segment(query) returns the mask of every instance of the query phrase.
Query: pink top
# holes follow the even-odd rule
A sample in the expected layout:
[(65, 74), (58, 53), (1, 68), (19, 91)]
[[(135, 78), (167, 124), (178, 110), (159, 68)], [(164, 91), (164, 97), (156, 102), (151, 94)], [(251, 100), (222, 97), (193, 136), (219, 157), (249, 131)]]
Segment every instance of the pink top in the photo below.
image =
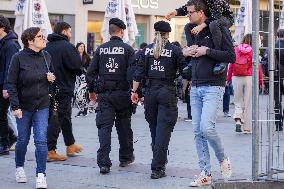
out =
[[(252, 76), (252, 47), (250, 45), (246, 44), (241, 44), (235, 48), (236, 57), (237, 56), (244, 55), (249, 56), (248, 68), (245, 73), (244, 72), (242, 76), (236, 75), (234, 73), (234, 64), (230, 63), (228, 67), (227, 81), (231, 81), (233, 75), (234, 76), (239, 77), (248, 76)], [(263, 85), (262, 69), (260, 65), (259, 67), (259, 81), (260, 85)], [(235, 58), (238, 59), (238, 57)]]

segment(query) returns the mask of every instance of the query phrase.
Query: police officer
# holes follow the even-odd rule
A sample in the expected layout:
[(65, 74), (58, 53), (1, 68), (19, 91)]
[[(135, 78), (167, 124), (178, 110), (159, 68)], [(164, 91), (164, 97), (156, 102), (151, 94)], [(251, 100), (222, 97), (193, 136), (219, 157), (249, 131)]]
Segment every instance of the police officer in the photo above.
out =
[(152, 140), (152, 145), (153, 157), (151, 167), (152, 171), (151, 178), (156, 179), (166, 176), (165, 171), (165, 166), (167, 162), (167, 152), (171, 134), (176, 123), (178, 114), (176, 93), (175, 88), (175, 81), (177, 70), (181, 71), (185, 63), (181, 49), (169, 43), (169, 34), (171, 30), (170, 24), (164, 21), (160, 21), (155, 23), (154, 27), (155, 31), (155, 36), (154, 43), (145, 47), (138, 63), (134, 78), (131, 98), (133, 103), (137, 103), (138, 100), (137, 89), (142, 79), (147, 77), (147, 85), (145, 95), (145, 118), (149, 124)]
[(97, 163), (100, 168), (100, 174), (106, 174), (110, 172), (110, 168), (112, 164), (109, 155), (111, 148), (111, 134), (114, 121), (117, 130), (120, 147), (119, 154), (120, 167), (124, 167), (133, 162), (134, 161), (133, 148), (133, 133), (131, 127), (131, 103), (129, 82), (127, 80), (127, 70), (132, 63), (135, 62), (134, 49), (130, 46), (126, 44), (122, 40), (126, 26), (123, 21), (117, 18), (112, 18), (109, 22), (109, 31), (111, 38), (109, 42), (103, 44), (96, 50), (93, 61), (87, 72), (86, 78), (91, 100), (96, 101), (96, 95), (98, 94), (97, 103), (98, 101), (98, 106), (96, 110), (96, 124), (98, 128), (98, 132), (100, 147), (97, 153)]

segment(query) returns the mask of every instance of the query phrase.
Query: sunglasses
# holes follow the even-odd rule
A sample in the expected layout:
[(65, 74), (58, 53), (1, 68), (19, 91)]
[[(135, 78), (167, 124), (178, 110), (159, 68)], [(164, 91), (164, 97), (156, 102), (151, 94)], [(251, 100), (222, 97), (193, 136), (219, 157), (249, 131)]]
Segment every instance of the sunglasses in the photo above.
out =
[(39, 36), (35, 36), (35, 38), (44, 39), (45, 39), (45, 36), (43, 35), (37, 35)]

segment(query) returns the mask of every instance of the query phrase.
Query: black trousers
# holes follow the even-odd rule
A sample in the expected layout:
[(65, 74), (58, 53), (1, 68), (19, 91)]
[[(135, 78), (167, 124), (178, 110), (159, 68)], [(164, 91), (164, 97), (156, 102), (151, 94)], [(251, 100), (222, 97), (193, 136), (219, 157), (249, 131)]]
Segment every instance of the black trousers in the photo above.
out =
[(1, 145), (8, 147), (9, 143), (9, 134), (11, 129), (9, 128), (8, 123), (7, 115), (9, 106), (9, 99), (4, 99), (2, 93), (3, 89), (3, 85), (0, 85), (0, 129)]
[(97, 152), (97, 163), (99, 167), (105, 166), (110, 167), (112, 164), (110, 159), (109, 154), (111, 150), (111, 134), (114, 123), (117, 131), (120, 146), (119, 151), (119, 161), (122, 162), (132, 160), (133, 156), (133, 132), (131, 128), (131, 119), (132, 109), (131, 104), (130, 95), (129, 91), (115, 90), (117, 91), (107, 91), (99, 94), (97, 99), (98, 105), (96, 112), (96, 124), (98, 128), (98, 134), (100, 145), (100, 147)]
[(69, 146), (75, 143), (75, 141), (72, 129), (72, 120), (71, 122), (72, 108), (71, 104), (72, 102), (72, 96), (63, 94), (58, 94), (56, 98), (57, 98), (58, 104), (58, 122), (49, 122), (48, 128), (47, 135), (48, 150), (55, 150), (57, 145), (57, 141), (60, 133), (62, 129), (62, 132), (63, 136), (65, 145)]
[(151, 167), (152, 170), (156, 170), (158, 171), (164, 168), (167, 161), (167, 153), (168, 147), (170, 140), (171, 134), (176, 123), (178, 115), (177, 102), (175, 91), (175, 86), (167, 86), (157, 85), (155, 86), (151, 86), (146, 89), (145, 98), (145, 116), (146, 120), (149, 124), (150, 132), (151, 132), (152, 144), (153, 157)]
[(275, 109), (275, 120), (276, 127), (283, 127), (283, 111), (281, 103), (282, 103), (282, 96), (284, 93), (284, 87), (283, 83), (284, 79), (278, 79), (280, 78), (276, 79), (275, 78), (274, 91)]

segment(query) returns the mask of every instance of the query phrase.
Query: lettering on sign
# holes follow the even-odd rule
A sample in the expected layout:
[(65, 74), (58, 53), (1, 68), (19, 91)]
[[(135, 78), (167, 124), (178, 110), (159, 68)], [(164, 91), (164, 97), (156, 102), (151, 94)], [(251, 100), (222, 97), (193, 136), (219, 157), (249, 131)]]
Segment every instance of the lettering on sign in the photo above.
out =
[(158, 9), (159, 7), (159, 0), (132, 0), (132, 4), (133, 8), (144, 9)]
[(93, 4), (93, 0), (83, 0), (83, 4)]

